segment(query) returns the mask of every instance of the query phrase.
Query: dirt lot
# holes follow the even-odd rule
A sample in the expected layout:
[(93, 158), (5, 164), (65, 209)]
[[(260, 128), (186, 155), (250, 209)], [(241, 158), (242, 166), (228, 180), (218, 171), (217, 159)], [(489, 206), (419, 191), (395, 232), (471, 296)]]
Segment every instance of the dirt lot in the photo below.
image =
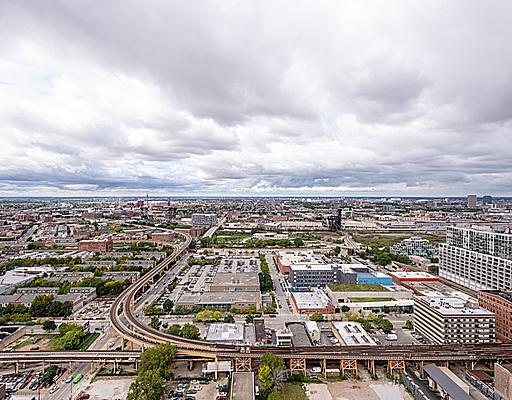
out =
[(119, 378), (105, 378), (97, 379), (86, 388), (85, 392), (90, 394), (90, 400), (105, 400), (126, 399), (130, 385), (135, 379), (135, 377), (127, 377)]
[(338, 382), (330, 382), (326, 384), (307, 384), (307, 393), (309, 400), (351, 400), (355, 399), (374, 400), (412, 400), (413, 398), (405, 392), (404, 388), (392, 384), (386, 380), (372, 381), (363, 381), (347, 380)]
[[(40, 351), (41, 350), (56, 350), (51, 339), (55, 337), (55, 335), (39, 335), (27, 336), (29, 335), (23, 337), (18, 341), (12, 345), (15, 351), (28, 351), (32, 348), (38, 347)], [(36, 341), (36, 343), (32, 342)]]

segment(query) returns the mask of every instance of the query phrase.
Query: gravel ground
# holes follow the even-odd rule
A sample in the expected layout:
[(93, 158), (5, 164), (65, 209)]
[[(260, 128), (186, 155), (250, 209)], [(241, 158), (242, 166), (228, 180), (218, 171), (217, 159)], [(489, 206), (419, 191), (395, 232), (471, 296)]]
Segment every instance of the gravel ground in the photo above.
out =
[(348, 380), (337, 382), (330, 382), (326, 384), (307, 384), (307, 395), (309, 400), (352, 400), (356, 399), (373, 400), (412, 400), (412, 397), (406, 393), (404, 388), (394, 385), (389, 382), (384, 380), (378, 381), (361, 381)]
[(85, 389), (85, 393), (90, 393), (90, 400), (114, 400), (119, 399), (123, 400), (127, 397), (130, 385), (135, 379), (135, 377), (126, 377), (122, 378), (101, 378), (92, 383)]

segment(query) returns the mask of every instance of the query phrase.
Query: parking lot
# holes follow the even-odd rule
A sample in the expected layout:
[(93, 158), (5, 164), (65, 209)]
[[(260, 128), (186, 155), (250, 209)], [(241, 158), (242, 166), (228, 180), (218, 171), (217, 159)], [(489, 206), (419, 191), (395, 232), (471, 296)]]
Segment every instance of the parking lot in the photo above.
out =
[(182, 379), (176, 383), (175, 387), (169, 392), (168, 397), (169, 399), (178, 400), (198, 400), (227, 399), (227, 378), (223, 378), (215, 382), (201, 379), (191, 379), (193, 380)]
[(41, 380), (42, 372), (38, 372), (34, 370), (30, 370), (23, 372), (19, 375), (12, 374), (0, 375), (0, 383), (6, 384), (6, 392), (7, 394), (19, 392), (30, 394), (31, 393), (37, 393), (37, 389), (42, 389), (44, 385), (43, 381)]

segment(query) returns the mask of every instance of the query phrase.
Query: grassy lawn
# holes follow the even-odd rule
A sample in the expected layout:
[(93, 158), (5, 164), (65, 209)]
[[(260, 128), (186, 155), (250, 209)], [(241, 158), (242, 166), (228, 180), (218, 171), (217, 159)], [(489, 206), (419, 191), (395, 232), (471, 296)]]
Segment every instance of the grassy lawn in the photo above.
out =
[(79, 347), (79, 350), (87, 350), (91, 345), (100, 335), (98, 332), (93, 332), (95, 333), (90, 333), (90, 334), (86, 336), (82, 342)]
[(372, 302), (387, 301), (391, 301), (394, 299), (390, 298), (377, 298), (368, 297), (364, 298), (351, 298), (349, 299), (353, 302)]
[(385, 292), (389, 290), (384, 287), (376, 284), (333, 284), (327, 286), (334, 292), (354, 292), (358, 291), (363, 292)]
[(303, 388), (302, 389), (302, 384), (298, 383), (286, 383), (281, 390), (273, 392), (271, 395), (273, 400), (307, 400), (307, 398)]
[(246, 239), (251, 237), (253, 235), (249, 234), (238, 233), (234, 233), (232, 234), (223, 234), (215, 235), (213, 238), (216, 243), (239, 243)]

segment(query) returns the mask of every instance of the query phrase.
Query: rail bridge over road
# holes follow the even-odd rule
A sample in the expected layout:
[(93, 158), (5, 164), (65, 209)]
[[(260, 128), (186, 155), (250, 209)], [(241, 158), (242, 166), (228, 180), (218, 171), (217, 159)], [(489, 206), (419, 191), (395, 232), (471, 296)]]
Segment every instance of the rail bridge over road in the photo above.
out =
[(141, 346), (143, 349), (156, 344), (167, 343), (176, 345), (179, 354), (217, 362), (223, 360), (235, 361), (235, 371), (252, 371), (253, 360), (260, 358), (267, 352), (271, 352), (288, 360), (291, 371), (306, 371), (307, 362), (319, 361), (325, 366), (329, 363), (340, 363), (340, 371), (355, 370), (358, 361), (367, 363), (370, 371), (374, 371), (376, 362), (386, 362), (389, 370), (405, 369), (405, 362), (419, 363), (430, 362), (467, 362), (473, 364), (479, 361), (501, 362), (507, 360), (512, 360), (512, 344), (468, 345), (412, 345), (325, 347), (279, 348), (267, 346), (244, 346), (219, 344), (187, 339), (169, 334), (149, 327), (136, 318), (134, 308), (135, 300), (142, 294), (144, 287), (157, 279), (186, 254), (191, 238), (188, 234), (180, 233), (186, 239), (178, 247), (175, 253), (165, 259), (122, 293), (113, 304), (109, 314), (112, 325), (123, 339)]

